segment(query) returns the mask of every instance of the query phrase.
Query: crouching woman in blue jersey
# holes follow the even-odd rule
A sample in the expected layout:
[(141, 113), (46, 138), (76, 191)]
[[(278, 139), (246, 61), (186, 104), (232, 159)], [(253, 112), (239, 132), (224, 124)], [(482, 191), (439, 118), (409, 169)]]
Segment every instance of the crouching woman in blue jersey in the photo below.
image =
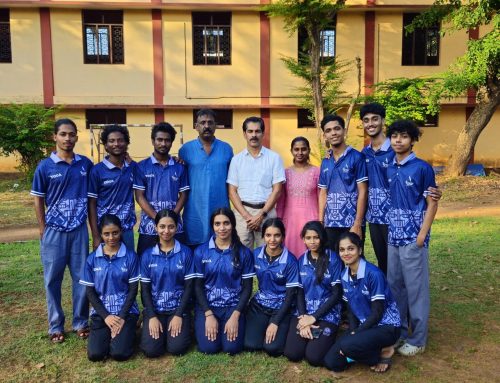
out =
[(343, 299), (348, 303), (349, 331), (335, 343), (325, 356), (324, 363), (327, 368), (336, 372), (345, 370), (350, 362), (357, 362), (369, 365), (374, 372), (385, 372), (389, 369), (394, 351), (393, 346), (400, 336), (400, 315), (383, 272), (374, 265), (368, 262), (361, 256), (362, 242), (358, 235), (351, 232), (347, 232), (340, 235), (338, 245), (338, 252), (346, 267), (342, 274), (341, 281), (343, 289)]
[(144, 319), (141, 340), (141, 349), (147, 357), (158, 357), (167, 352), (174, 355), (184, 354), (190, 346), (191, 342), (190, 330), (191, 318), (189, 307), (193, 289), (193, 282), (195, 277), (192, 252), (188, 247), (181, 244), (174, 238), (176, 234), (179, 220), (178, 216), (173, 210), (165, 209), (157, 213), (155, 219), (156, 231), (158, 235), (158, 244), (144, 251), (140, 259), (141, 282), (141, 296), (144, 308), (143, 315)]
[(126, 248), (121, 239), (122, 227), (119, 218), (114, 215), (106, 214), (101, 219), (98, 229), (103, 242), (87, 259), (83, 275), (80, 284), (85, 285), (87, 296), (92, 306), (90, 333), (87, 348), (89, 361), (101, 361), (108, 356), (119, 361), (127, 360), (133, 354), (135, 335), (135, 330), (139, 312), (136, 301), (139, 279), (139, 270), (138, 259), (134, 251)]
[(196, 277), (195, 286), (195, 292), (197, 303), (195, 310), (195, 333), (199, 351), (208, 354), (216, 353), (221, 351), (233, 355), (243, 350), (243, 339), (245, 332), (245, 323), (244, 310), (251, 295), (254, 272), (253, 258), (250, 250), (242, 244), (236, 231), (236, 221), (234, 213), (227, 207), (217, 209), (211, 214), (210, 222), (214, 235), (209, 241), (199, 246), (194, 253), (194, 260)]
[(296, 257), (284, 246), (285, 228), (280, 218), (270, 218), (263, 223), (262, 230), (265, 246), (254, 249), (254, 263), (259, 287), (257, 292), (251, 301), (247, 311), (247, 327), (245, 337), (245, 348), (250, 351), (265, 350), (270, 356), (278, 356), (283, 354), (291, 316), (291, 311), (296, 295), (296, 291), (299, 285), (298, 268)]
[(328, 243), (327, 233), (320, 221), (311, 221), (306, 223), (301, 232), (301, 236), (307, 249), (298, 261), (300, 285), (297, 295), (297, 316), (292, 317), (285, 347), (284, 355), (291, 361), (299, 361), (305, 358), (311, 365), (318, 366), (323, 365), (324, 356), (334, 343), (340, 318), (342, 291), (340, 278), (343, 265), (338, 255), (327, 247)]

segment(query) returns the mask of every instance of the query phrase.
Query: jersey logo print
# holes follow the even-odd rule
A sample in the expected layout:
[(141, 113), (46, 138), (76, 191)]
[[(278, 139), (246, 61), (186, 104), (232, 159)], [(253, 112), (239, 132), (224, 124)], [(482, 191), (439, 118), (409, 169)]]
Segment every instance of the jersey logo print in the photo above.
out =
[(60, 173), (55, 173), (57, 174), (49, 175), (50, 180), (51, 179), (53, 179), (57, 178), (62, 177), (62, 174)]
[(414, 184), (411, 178), (411, 175), (410, 177), (409, 175), (408, 180), (405, 181), (406, 186), (409, 187), (413, 186)]
[(87, 175), (87, 171), (86, 170), (82, 165), (80, 173), (82, 176), (86, 176)]

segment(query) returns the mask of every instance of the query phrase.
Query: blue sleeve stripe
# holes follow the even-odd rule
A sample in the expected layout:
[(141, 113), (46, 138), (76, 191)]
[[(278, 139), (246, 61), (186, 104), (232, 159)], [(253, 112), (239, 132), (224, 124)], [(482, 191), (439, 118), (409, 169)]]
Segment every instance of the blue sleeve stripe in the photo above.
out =
[(339, 280), (335, 280), (337, 281), (332, 281), (331, 284), (331, 286), (334, 286), (341, 283), (341, 281)]
[(186, 275), (185, 274), (184, 280), (193, 279), (198, 277), (198, 274), (194, 273)]
[(303, 289), (303, 285), (300, 283), (299, 282), (298, 287)]
[(194, 274), (194, 278), (204, 278), (204, 275), (200, 273), (194, 273), (193, 276)]
[(30, 195), (34, 196), (43, 197), (45, 196), (45, 193), (38, 192), (33, 190), (31, 190)]
[(319, 187), (317, 188), (326, 189), (327, 187), (327, 185), (320, 184), (316, 185)]
[(188, 186), (184, 186), (186, 187), (179, 188), (179, 192), (181, 192), (185, 191), (190, 190), (190, 187)]
[(87, 195), (89, 198), (96, 198), (94, 199), (98, 198), (98, 195), (93, 193), (88, 192)]
[(147, 283), (151, 283), (151, 279), (150, 278), (146, 278), (141, 276), (140, 279), (141, 282)]
[(288, 288), (289, 287), (300, 287), (300, 283), (298, 282), (293, 282), (291, 283), (286, 283), (286, 285), (284, 285)]
[(90, 286), (90, 287), (94, 286), (94, 283), (82, 280), (79, 280), (79, 282), (81, 285)]
[(138, 281), (140, 280), (140, 276), (136, 276), (138, 277), (134, 277), (129, 279), (129, 283), (139, 282)]
[(361, 178), (356, 180), (357, 183), (367, 182), (368, 181), (368, 177), (363, 177)]
[(431, 193), (427, 190), (426, 189), (423, 193), (423, 196), (426, 197)]
[(385, 300), (385, 295), (381, 294), (377, 295), (375, 295), (371, 297), (371, 301), (380, 300)]
[(346, 296), (343, 296), (342, 299), (347, 302), (348, 302), (348, 300)]
[(133, 189), (141, 190), (145, 190), (145, 187), (134, 184), (133, 185)]

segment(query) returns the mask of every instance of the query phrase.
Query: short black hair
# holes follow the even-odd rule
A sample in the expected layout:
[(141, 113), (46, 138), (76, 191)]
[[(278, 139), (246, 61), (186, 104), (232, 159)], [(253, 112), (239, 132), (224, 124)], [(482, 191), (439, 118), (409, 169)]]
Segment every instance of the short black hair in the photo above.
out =
[(126, 143), (130, 145), (130, 137), (128, 129), (124, 126), (122, 126), (114, 124), (115, 125), (106, 125), (101, 132), (100, 138), (103, 145), (106, 145), (108, 138), (109, 135), (114, 132), (118, 132), (122, 134)]
[(367, 114), (371, 114), (378, 115), (382, 118), (385, 118), (386, 114), (386, 111), (384, 106), (379, 103), (375, 102), (371, 102), (366, 104), (361, 107), (360, 111), (360, 115), (361, 119)]
[(342, 128), (343, 129), (345, 129), (345, 122), (343, 118), (342, 117), (335, 114), (329, 114), (324, 116), (320, 125), (323, 132), (326, 124), (330, 122), (337, 121)]
[(397, 120), (390, 125), (387, 130), (387, 136), (390, 137), (396, 133), (407, 133), (414, 141), (418, 141), (419, 137), (421, 136), (421, 132), (417, 124), (410, 120)]
[(159, 123), (154, 125), (151, 132), (151, 139), (153, 140), (155, 139), (158, 132), (162, 132), (167, 133), (169, 134), (172, 141), (172, 143), (175, 139), (177, 133), (173, 126), (170, 123), (166, 122), (161, 122)]
[(260, 117), (252, 116), (245, 119), (242, 125), (243, 132), (246, 132), (248, 123), (257, 123), (259, 124), (262, 131), (263, 133), (265, 130), (265, 125), (264, 120)]
[(54, 124), (54, 134), (57, 134), (61, 125), (69, 125), (73, 127), (75, 131), (76, 134), (78, 132), (77, 127), (74, 121), (68, 118), (63, 118), (56, 120)]
[(205, 115), (210, 116), (214, 119), (215, 122), (216, 118), (216, 114), (214, 110), (210, 109), (201, 109), (197, 111), (196, 115), (196, 119), (197, 121), (200, 117)]

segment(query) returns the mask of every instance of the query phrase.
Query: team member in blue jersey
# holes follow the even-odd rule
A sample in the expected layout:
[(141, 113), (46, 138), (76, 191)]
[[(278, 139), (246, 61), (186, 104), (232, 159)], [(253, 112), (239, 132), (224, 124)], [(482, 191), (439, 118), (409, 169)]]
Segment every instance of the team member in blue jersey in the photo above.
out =
[[(384, 107), (378, 103), (375, 102), (364, 105), (360, 110), (360, 114), (365, 131), (370, 139), (370, 143), (361, 151), (365, 155), (368, 178), (368, 205), (366, 215), (366, 219), (369, 224), (370, 237), (378, 263), (378, 267), (387, 275), (388, 226), (388, 214), (390, 205), (389, 186), (387, 178), (387, 170), (389, 166), (393, 161), (395, 154), (391, 147), (390, 140), (384, 133), (384, 127), (386, 111)], [(433, 199), (438, 200), (441, 198), (442, 192), (436, 188), (429, 187), (429, 192)]]
[(300, 282), (300, 286), (297, 293), (297, 316), (293, 316), (291, 320), (285, 347), (285, 356), (292, 361), (297, 362), (305, 357), (308, 362), (314, 366), (321, 366), (326, 353), (334, 344), (340, 319), (342, 288), (340, 282), (340, 276), (343, 266), (337, 254), (331, 250), (326, 248), (328, 242), (325, 229), (320, 221), (310, 221), (305, 224), (300, 235), (308, 250), (298, 259)]
[(327, 248), (327, 237), (325, 229), (319, 221), (311, 221), (306, 223), (301, 232), (301, 237), (308, 250), (299, 258), (298, 263), (301, 287), (297, 291), (297, 316), (292, 317), (285, 347), (284, 356), (293, 361), (299, 361), (304, 358), (312, 365), (319, 366), (323, 364), (324, 356), (334, 343), (340, 319), (342, 290), (340, 279), (343, 266), (340, 259), (336, 253)]
[(247, 310), (247, 327), (245, 335), (245, 348), (250, 351), (265, 350), (270, 356), (278, 356), (283, 354), (291, 316), (292, 307), (296, 297), (296, 291), (299, 286), (298, 264), (295, 256), (283, 245), (285, 237), (285, 227), (280, 218), (270, 218), (263, 223), (262, 230), (265, 245), (254, 250), (255, 269), (258, 281), (258, 290), (252, 299)]
[(194, 254), (195, 271), (197, 278), (195, 284), (195, 292), (197, 303), (195, 310), (195, 333), (199, 351), (208, 354), (220, 352), (235, 354), (243, 350), (243, 340), (245, 332), (245, 318), (244, 311), (251, 295), (254, 272), (253, 258), (250, 250), (243, 246), (236, 231), (236, 221), (234, 213), (228, 208), (224, 207), (215, 210), (210, 219), (211, 226), (215, 235), (207, 242), (197, 248)]
[(89, 159), (73, 152), (78, 137), (76, 124), (71, 119), (60, 119), (55, 122), (53, 139), (56, 145), (56, 151), (51, 154), (49, 158), (42, 160), (36, 168), (31, 193), (35, 198), (35, 210), (40, 232), (40, 249), (44, 275), (49, 327), (49, 339), (56, 344), (64, 341), (64, 326), (65, 318), (61, 303), (61, 287), (66, 266), (68, 265), (72, 279), (73, 327), (79, 337), (84, 338), (88, 337), (88, 303), (85, 293), (85, 288), (78, 283), (88, 254), (87, 205), (87, 196), (88, 178), (92, 165)]
[(141, 348), (147, 357), (157, 357), (162, 355), (166, 352), (176, 355), (180, 355), (186, 352), (191, 343), (190, 330), (191, 316), (188, 308), (192, 294), (193, 281), (195, 277), (192, 252), (189, 248), (179, 243), (174, 237), (176, 233), (179, 219), (177, 214), (172, 210), (165, 209), (158, 212), (155, 218), (156, 229), (159, 240), (158, 244), (144, 252), (140, 260), (141, 282), (141, 295), (144, 308)]
[(214, 111), (209, 109), (200, 109), (196, 115), (195, 128), (199, 137), (184, 144), (179, 151), (179, 155), (185, 162), (187, 166), (190, 189), (190, 195), (183, 212), (186, 239), (186, 243), (192, 247), (202, 244), (209, 240), (213, 231), (209, 224), (211, 214), (217, 207), (230, 207), (226, 182), (228, 170), (233, 153), (231, 146), (215, 137), (216, 124)]
[[(387, 133), (391, 140), (391, 145), (396, 155), (388, 170), (388, 177), (391, 201), (389, 216), (388, 280), (401, 314), (402, 324), (401, 339), (407, 341), (397, 350), (401, 355), (411, 356), (423, 352), (427, 341), (430, 304), (428, 251), (431, 226), (437, 211), (437, 203), (429, 194), (428, 187), (436, 187), (434, 171), (428, 163), (416, 157), (412, 150), (414, 144), (420, 136), (420, 130), (412, 121), (400, 120), (390, 125)], [(411, 336), (407, 333), (411, 326)], [(409, 310), (409, 319), (407, 314)]]
[(119, 361), (127, 360), (133, 353), (135, 330), (139, 312), (136, 300), (140, 273), (138, 259), (134, 251), (127, 248), (121, 240), (122, 229), (120, 220), (117, 216), (106, 214), (101, 219), (99, 226), (99, 233), (103, 243), (88, 257), (83, 275), (80, 284), (86, 286), (87, 296), (92, 306), (90, 333), (87, 348), (88, 358), (92, 361), (102, 361), (108, 356)]
[[(176, 136), (176, 130), (168, 123), (162, 122), (152, 127), (151, 139), (154, 150), (152, 155), (138, 163), (134, 186), (136, 199), (142, 210), (139, 228), (139, 236), (137, 250), (139, 256), (148, 248), (157, 245), (157, 236), (154, 220), (158, 211), (165, 209), (170, 209), (179, 214), (185, 204), (189, 187), (186, 169), (184, 165), (173, 160), (169, 153)], [(183, 229), (181, 221), (176, 235), (179, 240), (183, 241)]]
[(363, 239), (365, 228), (364, 216), (366, 209), (368, 191), (366, 166), (364, 155), (345, 143), (345, 123), (342, 117), (335, 115), (326, 115), (321, 122), (321, 126), (326, 141), (331, 147), (329, 157), (322, 160), (318, 184), (319, 190), (319, 220), (323, 222), (327, 232), (330, 248), (334, 249), (340, 234), (347, 231), (355, 232)]
[(348, 305), (349, 328), (348, 333), (339, 339), (326, 354), (324, 361), (326, 367), (336, 372), (343, 371), (353, 361), (369, 365), (376, 372), (386, 372), (390, 366), (394, 349), (393, 345), (398, 339), (400, 332), (400, 315), (384, 275), (380, 269), (365, 260), (362, 256), (362, 242), (357, 234), (350, 232), (341, 234), (338, 244), (338, 252), (346, 267), (342, 273), (341, 281), (343, 289), (343, 298)]
[(98, 224), (104, 214), (114, 214), (121, 220), (123, 230), (121, 239), (130, 250), (134, 250), (134, 237), (133, 228), (136, 222), (133, 193), (134, 174), (136, 166), (135, 162), (128, 163), (125, 158), (130, 140), (128, 128), (117, 125), (108, 125), (102, 130), (100, 138), (108, 155), (91, 169), (88, 194), (89, 200), (89, 221), (92, 233), (94, 251), (98, 247), (102, 240), (99, 235)]

